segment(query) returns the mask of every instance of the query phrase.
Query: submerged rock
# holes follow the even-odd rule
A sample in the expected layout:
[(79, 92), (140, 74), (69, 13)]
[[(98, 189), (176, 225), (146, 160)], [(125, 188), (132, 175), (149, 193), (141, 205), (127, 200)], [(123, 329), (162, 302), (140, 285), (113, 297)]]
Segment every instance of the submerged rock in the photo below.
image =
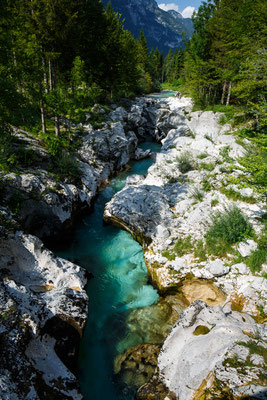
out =
[(129, 386), (138, 388), (145, 383), (148, 382), (154, 373), (157, 366), (157, 358), (160, 350), (160, 346), (151, 344), (141, 344), (130, 348), (122, 354), (116, 357), (114, 364), (114, 374), (120, 374), (120, 380), (125, 384)]

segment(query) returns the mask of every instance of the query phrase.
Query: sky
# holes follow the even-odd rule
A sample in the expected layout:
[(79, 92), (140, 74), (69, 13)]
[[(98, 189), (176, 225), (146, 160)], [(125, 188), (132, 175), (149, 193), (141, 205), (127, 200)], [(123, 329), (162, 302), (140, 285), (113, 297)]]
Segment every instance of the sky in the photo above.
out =
[(189, 18), (191, 17), (194, 10), (198, 8), (202, 1), (203, 0), (156, 0), (160, 8), (161, 8), (166, 11), (173, 9), (181, 13), (185, 18)]

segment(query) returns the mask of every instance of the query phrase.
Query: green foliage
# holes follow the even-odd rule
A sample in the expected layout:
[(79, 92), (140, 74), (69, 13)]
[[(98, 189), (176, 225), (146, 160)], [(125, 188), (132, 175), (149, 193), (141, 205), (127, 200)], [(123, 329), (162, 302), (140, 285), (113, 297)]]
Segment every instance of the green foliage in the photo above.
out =
[(265, 359), (264, 360), (265, 365), (267, 361), (267, 350), (265, 347), (258, 344), (253, 341), (245, 342), (241, 342), (243, 341), (237, 343), (240, 344), (238, 345), (248, 348), (251, 355), (256, 354), (261, 356)]
[(228, 197), (230, 199), (236, 201), (241, 201), (252, 204), (256, 203), (256, 201), (255, 197), (251, 196), (244, 196), (237, 191), (235, 190), (231, 187), (227, 188), (223, 186), (222, 185), (221, 192), (222, 193)]
[(245, 262), (250, 269), (253, 274), (256, 272), (260, 272), (262, 264), (266, 262), (267, 258), (267, 253), (266, 249), (258, 249), (254, 251), (253, 251), (251, 255), (245, 259)]
[(251, 225), (240, 209), (235, 206), (229, 208), (225, 208), (223, 213), (219, 212), (211, 216), (212, 223), (210, 227), (205, 236), (207, 248), (209, 253), (222, 256), (231, 251), (231, 245), (236, 243), (240, 241), (253, 235), (253, 230)]
[(232, 163), (234, 161), (233, 158), (230, 157), (229, 153), (231, 149), (229, 145), (224, 147), (220, 150), (220, 155), (224, 160), (224, 161), (228, 163)]
[(199, 259), (200, 263), (202, 261), (205, 261), (207, 258), (205, 244), (204, 246), (203, 239), (202, 241), (201, 239), (196, 242), (194, 250), (194, 256)]
[(181, 238), (180, 237), (177, 241), (174, 246), (174, 252), (180, 257), (187, 253), (191, 250), (193, 249), (193, 244), (191, 240), (191, 236), (190, 235), (183, 239)]
[(212, 199), (211, 202), (211, 206), (213, 207), (217, 205), (218, 203), (219, 205), (219, 200), (217, 199)]
[(191, 193), (192, 196), (196, 201), (201, 202), (203, 200), (204, 196), (204, 194), (199, 188), (195, 187), (194, 187)]
[(207, 153), (201, 153), (201, 154), (197, 156), (197, 158), (202, 159), (204, 159), (208, 157), (210, 155)]
[(175, 260), (175, 254), (172, 253), (166, 250), (162, 252), (162, 256), (167, 258), (170, 262), (171, 261)]
[(214, 188), (212, 184), (208, 178), (209, 177), (205, 177), (202, 182), (202, 190), (205, 190), (203, 191), (208, 192), (214, 189)]
[(10, 168), (15, 161), (15, 158), (12, 151), (12, 139), (10, 131), (7, 125), (6, 125), (0, 121), (0, 169), (4, 172), (9, 172)]
[(199, 167), (201, 169), (208, 170), (206, 171), (212, 172), (214, 170), (215, 166), (215, 164), (211, 162), (210, 163), (206, 163), (202, 162)]
[(255, 188), (260, 191), (265, 191), (267, 186), (267, 150), (262, 147), (253, 146), (248, 149), (247, 154), (243, 158), (239, 159), (239, 163), (243, 166), (245, 174), (243, 177), (244, 182), (245, 182), (250, 186)]
[(62, 151), (57, 154), (58, 155), (54, 158), (56, 170), (55, 168), (55, 173), (60, 179), (65, 180), (69, 180), (73, 182), (79, 182), (80, 179), (82, 175), (82, 172), (79, 166), (79, 164), (77, 160), (73, 157), (74, 156), (63, 151)]
[(186, 151), (176, 158), (177, 164), (178, 162), (178, 167), (182, 174), (189, 172), (189, 171), (194, 169), (194, 165), (192, 159), (192, 157), (190, 153)]

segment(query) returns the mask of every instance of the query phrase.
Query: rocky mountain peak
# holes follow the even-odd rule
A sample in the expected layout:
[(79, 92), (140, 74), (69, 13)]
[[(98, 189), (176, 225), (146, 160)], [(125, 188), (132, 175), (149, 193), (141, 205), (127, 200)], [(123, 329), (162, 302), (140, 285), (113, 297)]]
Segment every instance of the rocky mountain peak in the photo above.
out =
[[(186, 40), (191, 37), (193, 30), (193, 25), (191, 19), (187, 18), (183, 18), (181, 14), (173, 10), (167, 12), (158, 7), (156, 0), (110, 0), (115, 11), (120, 13), (125, 21), (124, 24), (125, 29), (127, 29), (133, 34), (135, 38), (138, 38), (141, 29), (143, 29), (146, 37), (149, 48), (157, 48), (167, 54), (170, 48), (173, 49), (183, 47), (182, 33), (185, 33)], [(102, 0), (105, 7), (109, 0)]]

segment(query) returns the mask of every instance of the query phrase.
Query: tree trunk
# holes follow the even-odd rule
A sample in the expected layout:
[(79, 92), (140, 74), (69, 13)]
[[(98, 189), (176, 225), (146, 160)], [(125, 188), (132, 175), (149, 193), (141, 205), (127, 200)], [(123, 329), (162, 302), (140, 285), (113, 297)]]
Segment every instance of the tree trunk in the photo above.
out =
[(45, 133), (46, 133), (46, 123), (45, 118), (44, 105), (42, 89), (42, 84), (40, 81), (39, 85), (40, 91), (40, 108), (41, 116), (42, 128), (42, 132)]
[(46, 63), (44, 55), (42, 57), (42, 66), (43, 70), (44, 82), (44, 87), (45, 93), (48, 93), (48, 80), (46, 67)]
[[(57, 104), (55, 104), (55, 133), (57, 137), (60, 135), (60, 128), (59, 117), (57, 112), (58, 112)], [(56, 89), (57, 81), (56, 64), (57, 63), (53, 62), (53, 70), (52, 68), (53, 76), (53, 88)], [(56, 97), (57, 99), (57, 95), (56, 93)]]
[(55, 116), (55, 133), (58, 138), (60, 134), (60, 129), (59, 118), (57, 114)]
[(49, 74), (49, 88), (51, 92), (53, 89), (53, 84), (52, 69), (51, 61), (49, 58), (48, 62)]
[(223, 84), (223, 90), (221, 99), (221, 103), (223, 106), (224, 102), (224, 101), (226, 89), (227, 84), (225, 80)]
[(231, 94), (232, 82), (230, 81), (228, 88), (228, 93), (226, 105), (227, 107), (229, 105)]

